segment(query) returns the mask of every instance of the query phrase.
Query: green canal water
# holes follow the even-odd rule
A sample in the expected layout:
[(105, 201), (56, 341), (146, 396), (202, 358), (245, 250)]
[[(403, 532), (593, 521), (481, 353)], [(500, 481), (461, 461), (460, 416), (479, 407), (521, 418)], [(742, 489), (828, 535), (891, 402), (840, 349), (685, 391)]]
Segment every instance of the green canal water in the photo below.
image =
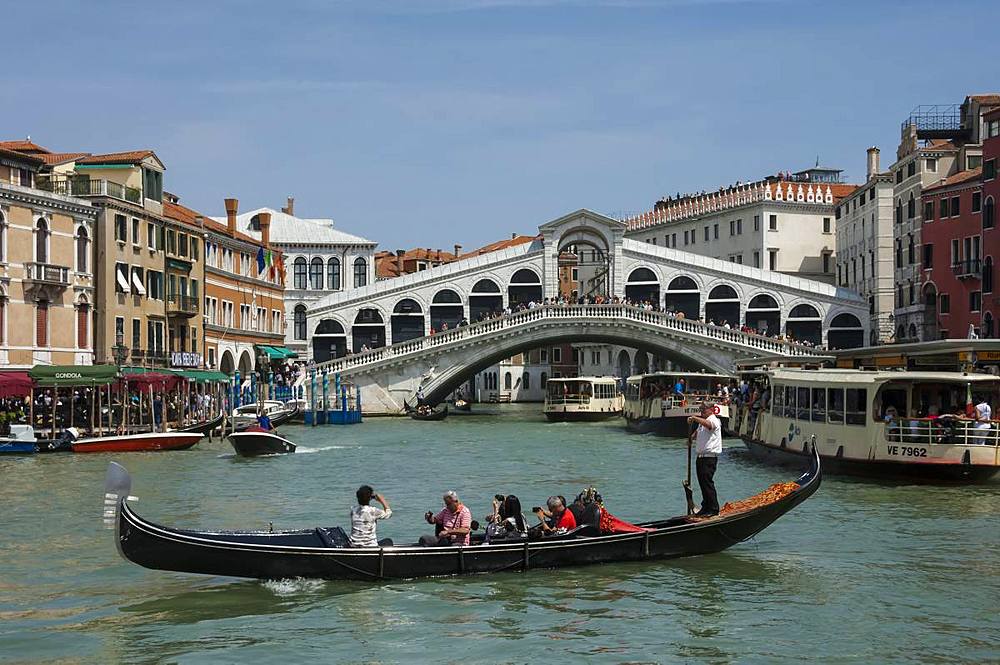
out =
[[(517, 493), (526, 509), (552, 494), (573, 495), (588, 483), (600, 487), (610, 511), (634, 521), (683, 512), (684, 442), (626, 434), (620, 423), (547, 424), (535, 406), (424, 424), (402, 419), (373, 419), (354, 427), (281, 428), (303, 451), (289, 456), (247, 460), (232, 457), (226, 443), (206, 441), (187, 452), (119, 455), (58, 455), (0, 459), (0, 497), (3, 503), (0, 557), (0, 662), (372, 663), (621, 662), (797, 663), (805, 659), (826, 662), (997, 662), (1000, 657), (1000, 484), (966, 488), (876, 484), (827, 478), (817, 495), (752, 540), (717, 555), (679, 560), (379, 584), (286, 580), (267, 583), (149, 571), (121, 560), (101, 522), (102, 484), (107, 462), (116, 458), (131, 470), (140, 514), (169, 525), (203, 528), (280, 528), (343, 524), (357, 485), (368, 482), (390, 499), (394, 514), (379, 533), (405, 542), (425, 531), (421, 514), (439, 505), (442, 490), (456, 489), (481, 520), (494, 493)], [(741, 498), (798, 473), (760, 465), (749, 459), (737, 441), (728, 441), (717, 477), (722, 500)]]

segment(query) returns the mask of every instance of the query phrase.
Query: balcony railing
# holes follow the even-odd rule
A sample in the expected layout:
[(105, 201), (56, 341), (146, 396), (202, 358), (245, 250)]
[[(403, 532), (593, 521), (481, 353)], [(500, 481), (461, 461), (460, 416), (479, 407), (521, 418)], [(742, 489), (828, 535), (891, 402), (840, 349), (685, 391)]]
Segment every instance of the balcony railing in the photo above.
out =
[(101, 179), (94, 179), (76, 177), (68, 178), (40, 179), (36, 186), (40, 189), (59, 194), (82, 197), (97, 196), (106, 196), (138, 204), (142, 204), (142, 193), (140, 189), (125, 186), (115, 182)]
[(194, 296), (175, 294), (170, 294), (167, 298), (167, 309), (168, 313), (174, 313), (192, 316), (198, 314), (198, 309), (199, 299)]
[(34, 262), (25, 264), (26, 270), (26, 279), (36, 282), (65, 287), (69, 285), (69, 267), (45, 263)]
[(981, 279), (982, 264), (981, 260), (977, 258), (958, 261), (952, 264), (952, 269), (955, 276), (961, 279), (970, 278), (977, 279)]

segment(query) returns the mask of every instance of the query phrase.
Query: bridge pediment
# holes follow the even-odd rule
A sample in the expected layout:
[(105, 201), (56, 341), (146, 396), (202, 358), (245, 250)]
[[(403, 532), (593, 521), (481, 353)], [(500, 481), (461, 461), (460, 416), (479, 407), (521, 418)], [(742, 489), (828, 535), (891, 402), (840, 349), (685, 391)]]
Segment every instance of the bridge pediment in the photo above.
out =
[(544, 235), (550, 232), (557, 236), (562, 232), (578, 227), (583, 227), (624, 232), (627, 227), (625, 223), (587, 209), (580, 209), (541, 225), (538, 230)]

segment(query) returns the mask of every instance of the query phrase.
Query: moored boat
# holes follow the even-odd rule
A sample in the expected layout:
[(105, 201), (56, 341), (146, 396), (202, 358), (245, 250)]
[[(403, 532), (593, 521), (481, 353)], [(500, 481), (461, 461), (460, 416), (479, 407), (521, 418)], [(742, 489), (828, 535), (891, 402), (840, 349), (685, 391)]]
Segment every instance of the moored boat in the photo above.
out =
[(74, 453), (112, 452), (142, 452), (176, 450), (185, 450), (192, 447), (202, 439), (202, 433), (178, 432), (163, 432), (83, 438), (73, 441), (71, 447)]
[(0, 454), (32, 454), (38, 451), (34, 429), (31, 425), (19, 424), (14, 424), (10, 426), (10, 432), (8, 436), (0, 437)]
[(744, 375), (756, 397), (735, 411), (730, 430), (742, 439), (753, 457), (770, 463), (797, 464), (815, 447), (823, 460), (826, 472), (876, 478), (952, 482), (983, 482), (1000, 473), (1000, 421), (975, 417), (977, 403), (1000, 404), (1000, 376), (952, 372), (773, 368), (748, 371)]
[(660, 436), (682, 438), (687, 436), (690, 428), (686, 418), (699, 414), (701, 402), (713, 401), (717, 414), (725, 429), (729, 416), (729, 401), (717, 394), (720, 388), (729, 387), (734, 378), (728, 375), (681, 372), (659, 372), (628, 377), (626, 384), (624, 414), (628, 431), (641, 434), (654, 433)]
[(221, 427), (225, 419), (225, 414), (221, 412), (216, 416), (209, 420), (194, 423), (172, 430), (176, 432), (195, 433), (199, 433), (206, 436)]
[(264, 431), (257, 428), (251, 428), (245, 431), (232, 432), (227, 438), (238, 455), (248, 457), (266, 455), (292, 453), (296, 451), (296, 444), (272, 432)]
[(619, 389), (617, 380), (613, 377), (596, 377), (587, 376), (568, 378), (549, 378), (546, 383), (546, 395), (543, 411), (548, 420), (558, 422), (599, 421), (617, 417), (621, 415), (624, 403), (624, 399)]
[(126, 500), (131, 489), (131, 480), (122, 466), (111, 463), (105, 495), (114, 507), (117, 549), (125, 559), (150, 569), (259, 579), (306, 578), (374, 580), (501, 572), (712, 554), (751, 538), (812, 495), (820, 485), (822, 475), (818, 455), (809, 460), (810, 468), (795, 483), (782, 485), (772, 499), (766, 499), (776, 487), (757, 496), (762, 500), (738, 502), (736, 507), (713, 518), (699, 519), (683, 515), (639, 524), (643, 531), (605, 535), (584, 535), (587, 525), (561, 535), (449, 547), (421, 547), (417, 545), (347, 548), (343, 529), (320, 527), (290, 531), (195, 531), (161, 526), (138, 515)]

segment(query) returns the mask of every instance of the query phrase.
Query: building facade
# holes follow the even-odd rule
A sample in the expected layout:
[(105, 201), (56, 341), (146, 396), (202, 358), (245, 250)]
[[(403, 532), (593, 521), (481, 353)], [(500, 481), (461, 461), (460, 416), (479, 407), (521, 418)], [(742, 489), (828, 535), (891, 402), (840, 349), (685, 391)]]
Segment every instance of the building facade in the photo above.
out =
[(894, 265), (893, 187), (891, 174), (879, 172), (879, 148), (873, 147), (867, 150), (867, 177), (865, 183), (840, 201), (835, 209), (836, 233), (837, 285), (855, 290), (869, 303), (872, 325), (868, 342), (872, 345), (888, 343), (895, 338), (894, 317), (895, 296)]
[(627, 237), (653, 244), (681, 250), (735, 263), (831, 283), (834, 279), (836, 232), (834, 213), (836, 203), (857, 187), (839, 182), (839, 170), (816, 168), (785, 176), (727, 187), (708, 194), (688, 195), (659, 201), (653, 210), (627, 220)]
[(285, 338), (284, 299), (285, 262), (282, 253), (269, 245), (270, 214), (265, 212), (258, 216), (261, 238), (257, 239), (237, 229), (238, 199), (226, 199), (226, 223), (205, 217), (205, 273), (204, 332), (206, 365), (231, 375), (237, 371), (245, 378), (268, 353), (263, 347), (283, 348)]
[[(333, 219), (304, 218), (294, 216), (294, 200), (289, 197), (287, 206), (278, 211), (265, 207), (237, 215), (236, 226), (238, 232), (258, 241), (263, 240), (262, 215), (270, 215), (268, 235), (269, 247), (283, 255), (288, 274), (283, 295), (285, 328), (284, 345), (295, 352), (301, 360), (313, 360), (313, 348), (306, 344), (306, 310), (321, 297), (365, 286), (375, 280), (375, 250), (376, 242), (335, 229)], [(320, 348), (316, 360), (327, 360), (337, 349)]]
[(166, 308), (169, 363), (172, 368), (200, 368), (205, 366), (204, 341), (204, 297), (205, 271), (204, 255), (206, 236), (203, 216), (180, 204), (178, 196), (164, 192), (163, 212), (165, 227), (165, 242)]
[(40, 189), (39, 174), (47, 162), (29, 141), (0, 142), (0, 366), (7, 368), (29, 368), (36, 364), (88, 365), (93, 363), (93, 310), (95, 299), (93, 241), (97, 211), (89, 201)]
[[(997, 176), (997, 168), (1000, 163), (1000, 107), (984, 115), (984, 122), (982, 176), (982, 191), (983, 207), (982, 214), (983, 236), (983, 252), (990, 259), (995, 270), (1000, 257), (1000, 233), (997, 229), (997, 206), (1000, 201), (1000, 180)], [(1000, 298), (994, 296), (983, 299), (983, 312), (982, 337), (995, 338), (1000, 336)]]

